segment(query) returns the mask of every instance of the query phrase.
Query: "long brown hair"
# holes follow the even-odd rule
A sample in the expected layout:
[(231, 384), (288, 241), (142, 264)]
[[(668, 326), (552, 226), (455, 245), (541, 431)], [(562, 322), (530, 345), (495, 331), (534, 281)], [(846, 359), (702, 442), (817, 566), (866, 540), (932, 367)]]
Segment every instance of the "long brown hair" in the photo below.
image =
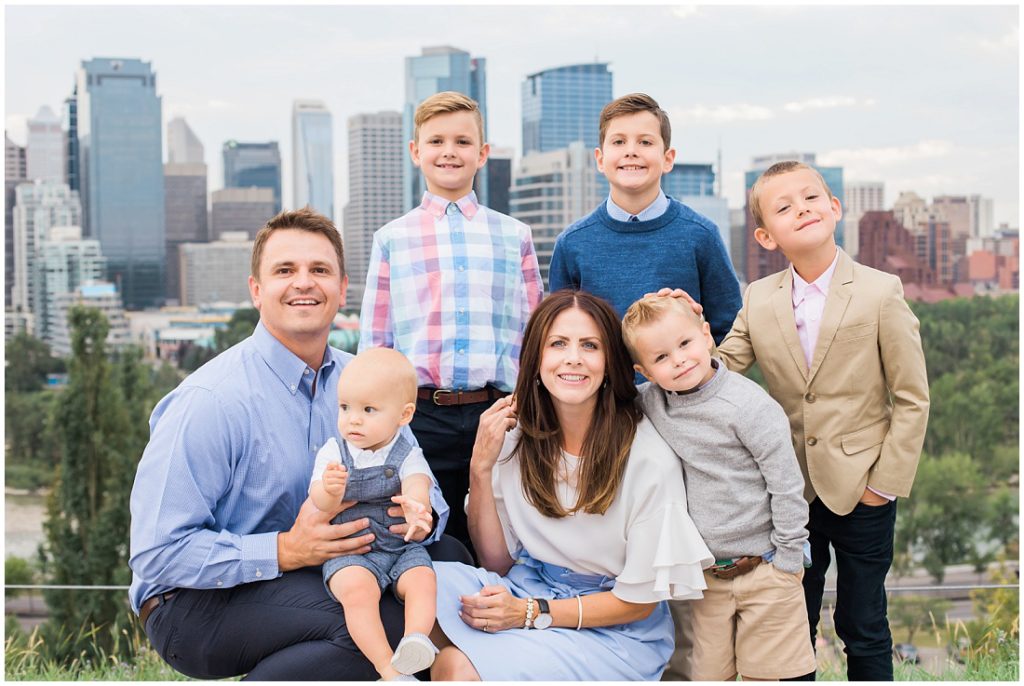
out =
[[(604, 514), (617, 495), (641, 413), (634, 402), (637, 393), (630, 358), (621, 337), (621, 325), (615, 312), (606, 301), (585, 292), (562, 290), (550, 295), (540, 303), (527, 324), (520, 356), (520, 370), (515, 393), (521, 438), (513, 454), (518, 456), (524, 493), (529, 503), (546, 516), (560, 518), (581, 511), (593, 514)], [(562, 433), (549, 392), (539, 380), (540, 362), (552, 323), (560, 313), (571, 308), (580, 309), (592, 318), (600, 332), (605, 356), (606, 382), (599, 390), (596, 407), (584, 440), (579, 461), (576, 504), (568, 510), (559, 503), (557, 485), (562, 458)]]

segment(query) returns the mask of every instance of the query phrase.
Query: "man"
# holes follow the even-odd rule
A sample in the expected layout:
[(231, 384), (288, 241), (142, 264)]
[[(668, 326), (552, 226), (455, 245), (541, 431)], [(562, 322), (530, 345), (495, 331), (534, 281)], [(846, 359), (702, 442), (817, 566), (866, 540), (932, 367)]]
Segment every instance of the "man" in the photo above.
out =
[[(352, 356), (327, 346), (331, 323), (343, 301), (347, 284), (341, 240), (333, 222), (310, 209), (277, 214), (256, 236), (248, 287), (261, 319), (253, 335), (200, 368), (157, 405), (150, 420), (151, 439), (141, 459), (131, 497), (131, 602), (157, 652), (176, 670), (196, 678), (219, 678), (243, 674), (258, 680), (351, 680), (376, 678), (376, 672), (351, 641), (341, 609), (325, 592), (319, 566), (330, 557), (368, 552), (372, 537), (365, 519), (338, 525), (329, 522), (337, 512), (320, 512), (307, 498), (307, 487), (317, 449), (337, 430), (337, 376)], [(402, 611), (390, 595), (382, 601), (381, 616), (393, 645), (401, 637)], [(465, 551), (451, 538), (431, 546), (437, 559), (464, 559)], [(449, 510), (435, 485), (430, 498), (439, 522), (427, 543), (438, 539)], [(391, 529), (404, 535), (404, 524)]]

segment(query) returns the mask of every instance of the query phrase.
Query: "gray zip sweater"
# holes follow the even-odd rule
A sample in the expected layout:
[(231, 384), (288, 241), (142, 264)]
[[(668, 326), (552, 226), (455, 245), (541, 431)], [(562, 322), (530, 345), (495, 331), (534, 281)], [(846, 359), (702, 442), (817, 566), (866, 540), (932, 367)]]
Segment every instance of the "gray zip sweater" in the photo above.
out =
[(684, 468), (689, 514), (716, 559), (760, 555), (775, 548), (774, 565), (780, 570), (795, 574), (803, 568), (803, 545), (807, 538), (808, 505), (803, 497), (804, 481), (791, 443), (789, 422), (783, 410), (760, 386), (716, 361), (717, 369), (714, 377), (700, 389), (686, 394), (667, 393), (651, 382), (638, 387), (643, 411), (681, 460)]

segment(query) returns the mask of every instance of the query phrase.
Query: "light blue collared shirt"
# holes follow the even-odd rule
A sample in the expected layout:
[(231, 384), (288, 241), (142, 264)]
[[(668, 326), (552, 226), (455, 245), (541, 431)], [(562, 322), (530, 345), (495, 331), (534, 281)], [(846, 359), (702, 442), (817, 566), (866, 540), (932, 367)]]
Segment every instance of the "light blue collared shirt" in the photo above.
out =
[[(655, 219), (659, 217), (668, 209), (670, 202), (664, 192), (660, 190), (658, 196), (651, 204), (636, 215), (638, 221), (647, 221)], [(614, 203), (609, 195), (606, 206), (609, 216), (616, 220), (626, 222), (631, 220), (632, 215)]]
[[(337, 384), (340, 371), (353, 356), (328, 346), (320, 369), (316, 373), (268, 332), (260, 322), (252, 335), (196, 371), (156, 405), (150, 420), (151, 439), (141, 459), (131, 495), (130, 567), (134, 573), (129, 595), (135, 613), (148, 597), (178, 588), (224, 588), (278, 577), (277, 534), (290, 529), (306, 496), (317, 450), (337, 432)], [(435, 482), (430, 500), (439, 521), (426, 545), (440, 537), (449, 511)], [(407, 426), (402, 429), (413, 444), (417, 443)]]

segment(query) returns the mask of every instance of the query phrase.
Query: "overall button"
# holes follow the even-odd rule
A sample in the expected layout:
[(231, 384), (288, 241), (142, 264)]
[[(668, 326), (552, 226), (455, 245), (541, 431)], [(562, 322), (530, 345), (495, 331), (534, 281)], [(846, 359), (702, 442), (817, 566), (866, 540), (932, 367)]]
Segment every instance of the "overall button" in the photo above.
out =
[(391, 468), (385, 468), (384, 473), (385, 477), (390, 478), (394, 475), (395, 471)]
[(812, 436), (812, 437), (807, 438), (807, 441), (806, 441), (809, 446), (814, 446), (817, 444), (818, 440), (817, 438)]

